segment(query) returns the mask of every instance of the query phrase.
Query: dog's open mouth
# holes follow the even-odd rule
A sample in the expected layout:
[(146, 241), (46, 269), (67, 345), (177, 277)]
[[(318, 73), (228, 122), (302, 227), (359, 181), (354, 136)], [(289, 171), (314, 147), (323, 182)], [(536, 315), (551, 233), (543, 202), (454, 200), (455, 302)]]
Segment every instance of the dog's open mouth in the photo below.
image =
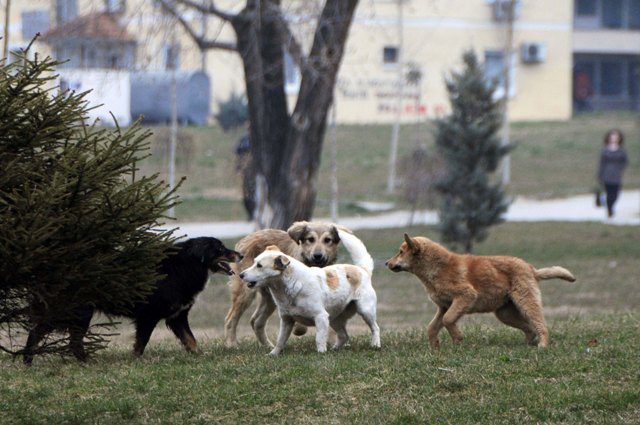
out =
[(234, 273), (229, 263), (225, 261), (217, 261), (216, 264), (216, 272), (219, 272), (228, 275), (233, 275)]

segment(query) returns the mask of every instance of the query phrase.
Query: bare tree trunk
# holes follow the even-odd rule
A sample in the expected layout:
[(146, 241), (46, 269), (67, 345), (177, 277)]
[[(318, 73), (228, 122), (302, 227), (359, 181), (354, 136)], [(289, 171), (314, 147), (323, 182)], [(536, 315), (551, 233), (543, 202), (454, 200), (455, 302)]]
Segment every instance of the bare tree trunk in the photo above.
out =
[[(280, 11), (280, 0), (247, 0), (245, 8), (237, 14), (230, 14), (213, 7), (206, 10), (191, 0), (172, 0), (177, 3), (203, 11), (229, 21), (236, 35), (236, 46), (226, 43), (204, 40), (191, 29), (184, 18), (179, 21), (201, 48), (219, 48), (238, 51), (244, 67), (250, 122), (251, 149), (257, 174), (256, 179), (263, 204), (259, 208), (257, 220), (260, 226), (287, 228), (293, 221), (311, 219), (318, 189), (316, 184), (328, 112), (333, 100), (334, 87), (348, 34), (358, 0), (327, 0), (318, 20), (310, 53), (305, 58)], [(284, 80), (284, 52), (287, 48), (301, 68), (302, 78), (297, 100), (293, 113), (289, 117)], [(175, 15), (180, 15), (167, 0), (159, 0), (163, 7)]]

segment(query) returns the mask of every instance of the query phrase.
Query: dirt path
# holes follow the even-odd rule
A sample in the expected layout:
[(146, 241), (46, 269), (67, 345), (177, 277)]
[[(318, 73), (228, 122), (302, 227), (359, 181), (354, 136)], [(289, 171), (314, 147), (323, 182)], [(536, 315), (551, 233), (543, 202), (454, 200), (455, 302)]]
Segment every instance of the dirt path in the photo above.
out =
[[(595, 208), (593, 195), (581, 195), (568, 198), (545, 200), (538, 200), (521, 197), (516, 199), (509, 209), (506, 217), (507, 221), (518, 222), (545, 221), (567, 221), (604, 222), (614, 225), (640, 225), (640, 190), (629, 190), (621, 193), (616, 209), (616, 217), (612, 220), (606, 219), (606, 208)], [(179, 228), (178, 234), (192, 237), (213, 235), (220, 238), (231, 238), (244, 236), (255, 230), (255, 226), (251, 223), (240, 221), (227, 221), (223, 222), (204, 222), (178, 223)], [(362, 229), (403, 227), (409, 225), (410, 212), (406, 210), (397, 211), (364, 217), (355, 216), (347, 217), (342, 217), (337, 221), (354, 230)], [(423, 210), (415, 213), (413, 224), (435, 224), (439, 221), (435, 211)]]

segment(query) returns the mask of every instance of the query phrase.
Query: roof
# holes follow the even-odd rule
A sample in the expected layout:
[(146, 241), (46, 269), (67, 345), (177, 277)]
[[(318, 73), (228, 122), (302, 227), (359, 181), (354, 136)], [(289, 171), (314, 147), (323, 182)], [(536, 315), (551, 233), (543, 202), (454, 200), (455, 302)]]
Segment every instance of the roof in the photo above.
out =
[(63, 24), (56, 27), (43, 35), (43, 41), (49, 43), (56, 40), (75, 38), (94, 39), (103, 39), (125, 42), (132, 42), (136, 40), (129, 35), (124, 26), (120, 25), (115, 16), (109, 13), (102, 13), (95, 13), (79, 16)]

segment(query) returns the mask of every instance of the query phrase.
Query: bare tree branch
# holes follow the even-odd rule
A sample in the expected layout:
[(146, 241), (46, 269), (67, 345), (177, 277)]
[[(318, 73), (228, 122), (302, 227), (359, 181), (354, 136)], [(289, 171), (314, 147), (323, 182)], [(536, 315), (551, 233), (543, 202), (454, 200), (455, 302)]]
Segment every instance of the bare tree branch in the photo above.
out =
[(223, 20), (230, 21), (236, 17), (236, 15), (231, 13), (227, 12), (221, 10), (216, 7), (213, 1), (210, 1), (208, 7), (202, 4), (192, 0), (173, 0), (176, 2), (194, 9), (207, 14), (211, 14), (216, 16)]
[[(175, 18), (198, 46), (201, 50), (212, 49), (218, 49), (230, 51), (237, 51), (237, 47), (235, 43), (229, 42), (225, 42), (214, 40), (209, 40), (199, 35), (194, 29), (186, 20), (180, 12), (171, 4), (171, 0), (158, 0), (164, 11), (165, 11)], [(174, 0), (180, 2), (187, 1), (185, 0)]]

